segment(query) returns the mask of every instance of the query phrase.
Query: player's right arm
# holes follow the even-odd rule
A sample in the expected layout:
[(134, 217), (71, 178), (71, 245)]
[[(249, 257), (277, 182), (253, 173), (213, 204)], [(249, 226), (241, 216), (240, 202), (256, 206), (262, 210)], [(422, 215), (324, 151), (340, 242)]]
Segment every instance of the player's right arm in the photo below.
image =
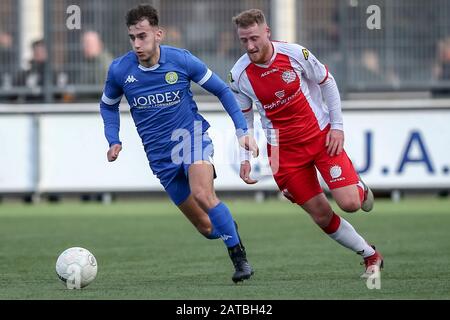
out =
[(115, 78), (115, 63), (113, 62), (109, 69), (103, 93), (100, 104), (100, 111), (104, 125), (104, 133), (109, 145), (109, 149), (107, 153), (107, 158), (109, 162), (111, 162), (116, 160), (122, 148), (122, 144), (119, 138), (120, 122), (119, 106), (123, 93), (122, 87), (118, 83)]
[[(237, 82), (233, 77), (232, 73), (230, 71), (229, 78), (229, 85), (235, 97), (238, 102), (247, 124), (248, 130), (250, 135), (253, 135), (254, 126), (254, 122), (253, 103), (251, 99), (240, 90)], [(250, 178), (251, 166), (250, 160), (251, 158), (251, 152), (241, 147), (240, 150), (240, 176), (243, 181), (248, 184), (254, 184), (258, 181)]]

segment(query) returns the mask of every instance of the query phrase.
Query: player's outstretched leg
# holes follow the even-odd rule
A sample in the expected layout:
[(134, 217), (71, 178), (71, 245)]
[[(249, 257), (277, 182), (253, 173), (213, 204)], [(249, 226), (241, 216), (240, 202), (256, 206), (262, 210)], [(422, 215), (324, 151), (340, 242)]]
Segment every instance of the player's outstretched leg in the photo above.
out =
[(213, 185), (213, 168), (210, 163), (204, 161), (192, 164), (189, 168), (189, 184), (192, 196), (198, 204), (207, 214), (211, 223), (213, 232), (218, 234), (225, 244), (235, 269), (232, 279), (236, 283), (250, 278), (253, 274), (253, 270), (247, 259), (245, 248), (241, 245), (241, 241), (239, 236), (232, 216), (227, 206), (218, 199), (215, 193)]
[(365, 239), (359, 235), (350, 223), (335, 213), (334, 213), (325, 196), (323, 193), (322, 193), (305, 202), (302, 206), (311, 216), (318, 226), (331, 238), (343, 246), (355, 252), (363, 257), (366, 268), (365, 274), (372, 274), (375, 265), (382, 269), (383, 263), (383, 259), (380, 253), (367, 243)]
[(330, 237), (342, 245), (352, 250), (363, 257), (363, 263), (365, 266), (365, 271), (361, 277), (366, 278), (375, 272), (375, 267), (383, 268), (383, 258), (373, 245), (369, 245), (356, 231), (351, 224), (344, 219), (333, 212), (332, 218), (328, 226), (322, 228)]
[[(225, 240), (230, 240), (229, 235), (223, 236), (212, 223), (210, 218), (206, 212), (202, 209), (200, 207), (191, 194), (183, 203), (178, 206), (188, 219), (196, 228), (200, 233), (208, 239), (216, 239), (221, 238)], [(254, 274), (253, 270), (248, 262), (246, 255), (246, 251), (238, 231), (237, 222), (232, 221), (236, 231), (236, 238), (238, 242), (236, 245), (228, 248), (229, 255), (235, 269), (232, 279), (235, 283), (243, 280), (248, 279)]]

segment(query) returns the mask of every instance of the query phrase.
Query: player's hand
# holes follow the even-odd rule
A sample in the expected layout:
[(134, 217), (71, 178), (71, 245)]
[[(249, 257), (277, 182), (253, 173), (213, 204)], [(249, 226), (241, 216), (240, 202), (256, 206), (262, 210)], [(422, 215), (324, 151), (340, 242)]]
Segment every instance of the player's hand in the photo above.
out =
[(342, 152), (344, 144), (344, 133), (342, 130), (332, 129), (327, 133), (326, 140), (327, 153), (331, 156), (338, 155)]
[(258, 157), (259, 153), (259, 149), (257, 144), (253, 136), (247, 134), (239, 138), (239, 143), (241, 147), (248, 151), (251, 151), (254, 158)]
[(115, 161), (118, 157), (119, 154), (122, 149), (122, 146), (119, 144), (115, 144), (111, 146), (107, 153), (107, 158), (109, 162), (111, 162)]
[(250, 178), (251, 166), (250, 162), (248, 160), (244, 160), (246, 161), (241, 162), (240, 171), (240, 176), (243, 181), (248, 184), (254, 184), (258, 182), (258, 180), (252, 180), (254, 179)]

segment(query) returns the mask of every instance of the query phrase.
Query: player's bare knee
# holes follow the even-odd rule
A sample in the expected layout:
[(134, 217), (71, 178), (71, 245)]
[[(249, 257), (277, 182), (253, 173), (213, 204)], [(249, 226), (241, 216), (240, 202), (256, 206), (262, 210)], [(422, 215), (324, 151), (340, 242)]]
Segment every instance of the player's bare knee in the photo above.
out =
[(344, 211), (350, 213), (358, 211), (361, 207), (361, 203), (359, 199), (348, 198), (343, 201), (338, 201), (337, 203), (340, 208)]

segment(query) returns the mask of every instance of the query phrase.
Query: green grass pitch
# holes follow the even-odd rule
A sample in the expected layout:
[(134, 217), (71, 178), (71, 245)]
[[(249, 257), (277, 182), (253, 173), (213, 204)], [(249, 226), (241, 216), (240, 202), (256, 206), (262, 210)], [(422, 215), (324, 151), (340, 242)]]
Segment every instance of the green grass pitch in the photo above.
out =
[[(450, 199), (422, 198), (393, 203), (389, 201), (377, 201), (374, 211), (369, 214), (360, 212), (352, 214), (337, 212), (354, 225), (361, 235), (377, 246), (385, 257), (385, 266), (381, 278), (381, 289), (370, 290), (359, 276), (362, 272), (361, 258), (328, 238), (301, 209), (286, 201), (273, 200), (262, 203), (231, 199), (225, 200), (239, 224), (240, 232), (247, 249), (249, 259), (255, 269), (255, 276), (249, 281), (236, 285), (230, 281), (233, 269), (222, 241), (204, 239), (171, 203), (163, 200), (140, 202), (122, 201), (109, 205), (66, 202), (55, 204), (26, 205), (14, 203), (0, 203), (0, 299), (247, 299), (450, 299)], [(83, 246), (95, 254), (99, 265), (97, 279), (83, 290), (67, 290), (56, 276), (55, 263), (59, 253), (70, 246)]]

